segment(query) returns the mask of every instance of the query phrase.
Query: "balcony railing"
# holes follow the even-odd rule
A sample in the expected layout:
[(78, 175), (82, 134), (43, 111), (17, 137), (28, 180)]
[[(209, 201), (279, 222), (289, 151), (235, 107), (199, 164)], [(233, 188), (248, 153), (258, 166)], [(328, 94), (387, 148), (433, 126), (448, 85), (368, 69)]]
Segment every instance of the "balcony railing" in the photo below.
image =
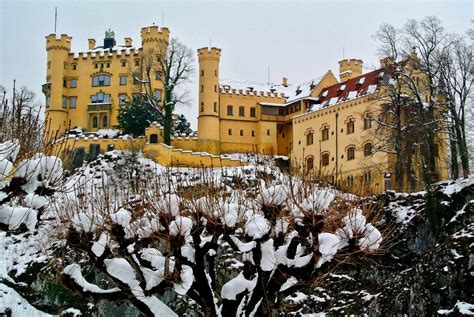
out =
[(261, 114), (261, 120), (265, 121), (269, 121), (284, 122), (292, 119), (287, 118), (287, 116), (283, 115), (277, 115)]
[(88, 111), (110, 111), (111, 109), (111, 104), (109, 103), (93, 103), (88, 105)]

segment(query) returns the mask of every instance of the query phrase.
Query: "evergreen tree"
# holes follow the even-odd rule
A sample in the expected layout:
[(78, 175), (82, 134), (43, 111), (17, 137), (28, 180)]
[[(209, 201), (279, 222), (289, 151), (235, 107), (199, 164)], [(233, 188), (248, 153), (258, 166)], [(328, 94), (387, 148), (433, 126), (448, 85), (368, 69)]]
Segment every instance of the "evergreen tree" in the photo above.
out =
[(152, 107), (148, 101), (149, 96), (141, 95), (135, 95), (131, 100), (126, 102), (125, 106), (119, 110), (118, 120), (119, 126), (118, 126), (124, 134), (130, 134), (136, 137), (144, 135), (145, 130), (151, 123), (155, 121), (159, 122), (162, 121), (162, 116), (158, 109)]
[(190, 128), (190, 124), (186, 118), (183, 114), (180, 114), (176, 119), (174, 123), (174, 133), (178, 133), (180, 135), (184, 133), (184, 134), (188, 135), (192, 134), (193, 130)]

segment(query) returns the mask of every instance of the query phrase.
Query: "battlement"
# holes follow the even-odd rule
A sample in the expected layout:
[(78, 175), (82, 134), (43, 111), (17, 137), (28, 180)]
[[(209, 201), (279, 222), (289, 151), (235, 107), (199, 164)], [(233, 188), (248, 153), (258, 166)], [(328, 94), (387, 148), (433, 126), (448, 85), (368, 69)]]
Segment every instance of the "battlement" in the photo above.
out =
[(90, 51), (80, 52), (69, 52), (70, 56), (72, 55), (75, 60), (82, 58), (83, 59), (91, 58), (93, 59), (97, 58), (112, 57), (110, 58), (117, 57), (126, 57), (132, 55), (138, 56), (142, 48), (132, 47), (115, 47), (112, 49), (95, 49)]
[(251, 90), (235, 89), (231, 88), (231, 89), (220, 88), (220, 93), (223, 94), (239, 96), (255, 97), (256, 98), (262, 97), (279, 98), (285, 98), (285, 94), (284, 93), (280, 93), (268, 91), (259, 91)]
[(201, 48), (197, 50), (198, 52), (198, 57), (199, 61), (206, 60), (212, 60), (219, 61), (221, 53), (221, 49), (216, 47), (210, 47), (212, 48), (206, 47), (205, 48)]
[(71, 43), (72, 37), (71, 37), (66, 34), (61, 34), (59, 39), (58, 37), (57, 39), (57, 35), (53, 33), (47, 36), (46, 37), (46, 50), (54, 49), (61, 50), (65, 50), (70, 51), (71, 49)]
[(153, 25), (153, 26), (144, 27), (141, 29), (141, 33), (142, 45), (145, 43), (150, 43), (163, 41), (167, 43), (168, 43), (169, 39), (169, 29), (165, 27), (160, 28), (157, 26)]
[(340, 80), (341, 82), (345, 82), (349, 79), (356, 77), (362, 74), (362, 69), (363, 61), (359, 59), (345, 59), (340, 61), (339, 60)]

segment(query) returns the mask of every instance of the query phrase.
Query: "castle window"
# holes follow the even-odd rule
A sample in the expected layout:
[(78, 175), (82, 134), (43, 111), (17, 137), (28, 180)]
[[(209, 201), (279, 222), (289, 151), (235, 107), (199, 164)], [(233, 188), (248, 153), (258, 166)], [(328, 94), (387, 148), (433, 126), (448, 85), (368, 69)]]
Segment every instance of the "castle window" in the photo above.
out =
[(325, 127), (321, 132), (321, 137), (322, 141), (325, 141), (329, 139), (329, 128)]
[(201, 106), (200, 111), (203, 112), (204, 110), (204, 104), (205, 103), (201, 102)]
[(76, 108), (77, 97), (70, 97), (69, 100), (69, 107), (72, 109)]
[(356, 147), (352, 146), (348, 148), (347, 149), (347, 160), (351, 160), (355, 159), (355, 148)]
[(48, 61), (47, 66), (48, 69), (52, 68), (51, 67), (51, 61)]
[(256, 131), (252, 130), (252, 137), (255, 137), (255, 132)]
[(123, 75), (122, 74), (119, 78), (119, 84), (122, 85), (126, 85), (127, 83), (127, 76)]
[(329, 164), (329, 153), (324, 153), (323, 155), (322, 153), (321, 160), (321, 165), (324, 166), (328, 166)]
[(97, 116), (93, 116), (92, 121), (92, 127), (94, 128), (98, 128), (98, 118)]
[(110, 63), (108, 61), (106, 64), (106, 68), (110, 68)]
[(204, 76), (204, 70), (201, 70), (201, 76)]
[(232, 135), (232, 129), (228, 129), (228, 135)]
[(161, 90), (155, 90), (155, 97), (157, 100), (161, 100)]
[(227, 115), (232, 116), (233, 114), (233, 107), (232, 105), (228, 105), (227, 108)]
[(119, 105), (123, 106), (124, 104), (125, 106), (126, 100), (126, 94), (119, 94)]
[(346, 127), (347, 125), (347, 134), (351, 134), (354, 133), (355, 130), (354, 125), (354, 121), (352, 118), (351, 120), (347, 122)]
[(92, 95), (91, 98), (91, 103), (109, 103), (110, 101), (110, 96), (109, 94), (105, 94), (102, 92), (100, 92), (95, 95)]
[(215, 71), (215, 76), (219, 75), (218, 74), (218, 71), (216, 69)]
[(250, 110), (250, 116), (252, 117), (256, 117), (256, 109), (255, 107), (251, 107)]
[(270, 129), (267, 129), (267, 135), (270, 136)]
[(214, 112), (217, 112), (217, 102), (214, 102)]
[(214, 85), (214, 92), (217, 92), (217, 85)]
[(105, 115), (102, 117), (102, 126), (103, 128), (107, 128), (108, 126), (108, 117), (109, 116)]
[(140, 62), (137, 58), (135, 61), (135, 66), (139, 66), (140, 64)]
[(97, 75), (92, 77), (92, 85), (93, 87), (102, 86), (110, 86), (110, 76), (101, 74), (102, 75)]
[(94, 65), (94, 69), (95, 67), (97, 70), (98, 66), (98, 63), (95, 63)]
[(63, 79), (63, 87), (67, 88), (67, 79)]
[(363, 176), (364, 182), (365, 184), (366, 182), (366, 184), (371, 182), (371, 173), (372, 172), (369, 171), (365, 172)]
[(102, 68), (104, 68), (104, 63), (101, 63), (100, 66)]
[(244, 131), (242, 130), (240, 130), (240, 136), (243, 136), (244, 135)]
[(373, 150), (372, 143), (368, 142), (370, 143), (366, 143), (363, 148), (364, 150), (364, 156), (366, 156), (366, 157), (371, 155)]
[(63, 108), (67, 108), (67, 97), (63, 96), (62, 99), (62, 106)]
[(45, 101), (46, 104), (47, 109), (50, 105), (50, 96), (46, 96), (46, 103)]
[(76, 70), (77, 68), (77, 64), (72, 64), (72, 70)]
[(242, 106), (240, 106), (239, 109), (239, 116), (243, 117), (244, 115), (245, 117), (245, 108)]
[(313, 132), (311, 132), (313, 131), (309, 132), (306, 136), (307, 145), (312, 145), (313, 143)]
[(70, 82), (70, 88), (76, 88), (77, 86), (77, 79), (71, 79)]
[(204, 85), (201, 85), (200, 93), (201, 91), (201, 93), (204, 92)]
[(372, 119), (370, 115), (368, 113), (364, 118), (364, 129), (370, 129), (372, 125)]
[(352, 187), (354, 183), (354, 178), (351, 174), (350, 176), (347, 176), (346, 180), (345, 184), (346, 182), (346, 187)]
[(124, 67), (126, 67), (126, 61), (124, 60), (121, 61), (121, 66)]
[(314, 166), (314, 160), (313, 156), (310, 156), (306, 158), (306, 172), (309, 172), (313, 170)]

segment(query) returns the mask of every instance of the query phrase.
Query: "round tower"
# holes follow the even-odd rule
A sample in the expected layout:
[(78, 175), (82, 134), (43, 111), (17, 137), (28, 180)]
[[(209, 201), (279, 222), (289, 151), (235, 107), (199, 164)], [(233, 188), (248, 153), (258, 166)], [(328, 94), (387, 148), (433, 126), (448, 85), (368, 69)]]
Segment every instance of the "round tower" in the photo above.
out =
[(340, 80), (341, 82), (345, 82), (349, 79), (356, 77), (362, 74), (362, 69), (363, 61), (358, 59), (345, 59), (340, 61), (339, 60)]
[(199, 105), (198, 128), (198, 134), (200, 149), (215, 154), (220, 154), (220, 141), (219, 98), (219, 66), (221, 49), (213, 47), (211, 48), (204, 48), (198, 49), (199, 73)]
[(46, 103), (45, 114), (47, 127), (46, 136), (47, 139), (62, 135), (69, 127), (69, 122), (67, 104), (63, 103), (67, 98), (66, 89), (63, 83), (68, 67), (68, 56), (71, 50), (71, 37), (65, 34), (61, 34), (60, 38), (56, 38), (56, 34), (51, 34), (46, 37), (47, 63), (47, 73), (46, 82), (43, 86), (43, 91), (46, 97)]

